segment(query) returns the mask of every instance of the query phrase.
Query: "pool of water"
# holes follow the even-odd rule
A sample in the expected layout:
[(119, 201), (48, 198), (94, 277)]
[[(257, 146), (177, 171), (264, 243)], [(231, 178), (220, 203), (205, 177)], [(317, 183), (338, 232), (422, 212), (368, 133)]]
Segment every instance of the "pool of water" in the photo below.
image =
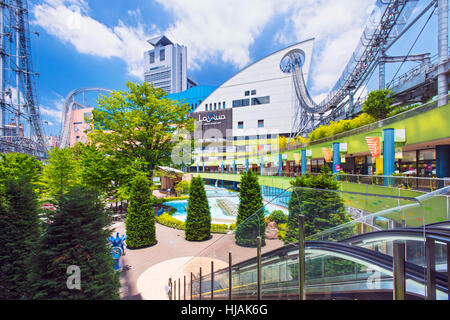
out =
[[(224, 210), (218, 205), (218, 200), (223, 199), (237, 206), (239, 205), (239, 193), (230, 191), (230, 190), (220, 188), (216, 188), (209, 186), (205, 186), (205, 190), (207, 195), (210, 208), (212, 223), (229, 224), (236, 222), (236, 216), (231, 216), (226, 214)], [(178, 200), (174, 201), (166, 202), (165, 204), (174, 208), (177, 210), (172, 216), (177, 219), (184, 222), (187, 216), (186, 209), (188, 200)], [(282, 206), (270, 204), (265, 204), (265, 215), (269, 214), (275, 210), (281, 210), (288, 214), (287, 208), (283, 208)], [(270, 200), (265, 197), (264, 201), (265, 200)]]

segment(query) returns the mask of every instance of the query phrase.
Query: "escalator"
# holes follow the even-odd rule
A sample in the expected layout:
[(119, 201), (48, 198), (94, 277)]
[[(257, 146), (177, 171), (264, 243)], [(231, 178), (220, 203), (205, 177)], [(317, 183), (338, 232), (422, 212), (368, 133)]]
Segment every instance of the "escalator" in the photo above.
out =
[[(375, 232), (351, 237), (340, 242), (320, 241), (306, 241), (305, 246), (306, 276), (306, 298), (314, 300), (340, 300), (344, 299), (373, 300), (391, 300), (393, 296), (393, 260), (391, 251), (374, 250), (375, 246), (382, 247), (380, 243), (387, 245), (391, 244), (392, 240), (405, 240), (407, 253), (405, 266), (406, 284), (406, 291), (405, 298), (409, 300), (422, 300), (427, 297), (426, 286), (426, 270), (423, 259), (413, 259), (414, 255), (424, 256), (423, 229), (411, 228)], [(262, 255), (262, 299), (278, 299), (283, 300), (298, 299), (298, 246), (294, 243), (266, 253)], [(232, 265), (232, 299), (252, 300), (257, 299), (257, 257)], [(229, 268), (225, 268), (214, 272), (214, 299), (228, 299)], [(448, 300), (448, 282), (447, 273), (436, 271), (436, 300)], [(450, 235), (447, 229), (429, 227), (436, 230), (427, 230), (427, 237), (432, 237), (438, 244), (450, 242)], [(202, 299), (209, 299), (211, 292), (211, 279), (208, 275), (202, 278)], [(193, 282), (192, 299), (199, 299), (200, 286), (198, 279)], [(437, 254), (437, 261), (442, 258)]]

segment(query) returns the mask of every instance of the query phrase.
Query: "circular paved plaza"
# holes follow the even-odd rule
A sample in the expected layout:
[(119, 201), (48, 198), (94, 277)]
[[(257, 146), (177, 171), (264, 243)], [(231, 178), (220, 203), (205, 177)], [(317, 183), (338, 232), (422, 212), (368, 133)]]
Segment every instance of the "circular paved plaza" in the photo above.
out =
[[(169, 299), (166, 292), (169, 277), (173, 276), (175, 280), (198, 270), (201, 266), (204, 274), (210, 273), (211, 260), (214, 260), (214, 266), (215, 270), (228, 266), (228, 254), (231, 250), (233, 257), (233, 264), (255, 256), (257, 248), (243, 248), (235, 244), (233, 235), (213, 234), (212, 238), (206, 241), (198, 242), (185, 241), (184, 230), (177, 230), (156, 223), (156, 235), (158, 243), (151, 247), (135, 250), (127, 249), (122, 261), (124, 268), (121, 274), (121, 299), (130, 299), (163, 300)], [(282, 246), (282, 240), (266, 240), (266, 246), (262, 248), (263, 253)], [(125, 232), (125, 224), (121, 222), (114, 225), (115, 232), (119, 232), (122, 236)]]

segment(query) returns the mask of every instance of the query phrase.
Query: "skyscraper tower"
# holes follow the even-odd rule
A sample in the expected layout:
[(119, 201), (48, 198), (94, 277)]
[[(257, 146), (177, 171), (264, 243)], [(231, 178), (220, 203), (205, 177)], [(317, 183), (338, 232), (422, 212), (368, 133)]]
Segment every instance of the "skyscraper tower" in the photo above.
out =
[(189, 88), (198, 85), (193, 81), (187, 78), (187, 47), (177, 44), (175, 44), (165, 36), (158, 36), (147, 41), (153, 46), (153, 49), (144, 53), (145, 63), (145, 71), (144, 78), (146, 82), (153, 83), (154, 87), (163, 89), (168, 93), (176, 93), (184, 91)]

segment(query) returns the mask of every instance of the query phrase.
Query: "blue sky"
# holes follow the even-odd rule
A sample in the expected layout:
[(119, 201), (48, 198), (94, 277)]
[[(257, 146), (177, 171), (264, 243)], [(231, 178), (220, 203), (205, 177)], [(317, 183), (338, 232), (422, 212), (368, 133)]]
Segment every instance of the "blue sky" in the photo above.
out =
[[(156, 35), (165, 34), (173, 41), (188, 46), (188, 74), (200, 84), (217, 86), (247, 65), (281, 48), (312, 37), (316, 39), (308, 87), (317, 103), (333, 86), (347, 63), (358, 42), (376, 0), (226, 0), (108, 0), (31, 0), (29, 4), (30, 12), (30, 29), (39, 33), (39, 37), (31, 33), (33, 60), (36, 71), (40, 73), (37, 90), (42, 117), (50, 123), (44, 127), (46, 134), (59, 134), (62, 109), (64, 99), (70, 91), (77, 88), (92, 86), (123, 90), (127, 81), (139, 82), (143, 80), (143, 53), (151, 47), (146, 40)], [(436, 13), (426, 27), (411, 53), (437, 52)], [(388, 53), (394, 55), (407, 52), (430, 14), (426, 14)], [(387, 70), (387, 83), (397, 70), (398, 65), (388, 65)], [(378, 82), (376, 75), (369, 83), (369, 88), (375, 88)], [(426, 6), (430, 0), (419, 0), (417, 8)], [(405, 64), (398, 74), (407, 71), (413, 64)]]

